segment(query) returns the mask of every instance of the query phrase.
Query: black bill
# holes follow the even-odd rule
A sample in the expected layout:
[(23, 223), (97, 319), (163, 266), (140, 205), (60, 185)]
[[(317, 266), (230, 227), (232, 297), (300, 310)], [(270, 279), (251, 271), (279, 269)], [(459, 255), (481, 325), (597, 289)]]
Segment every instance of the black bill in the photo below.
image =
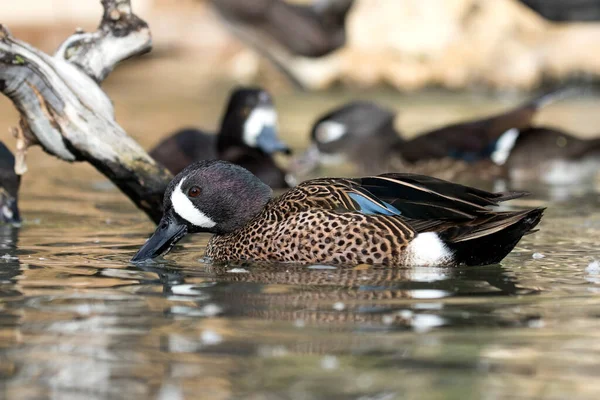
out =
[(187, 234), (187, 227), (185, 223), (179, 221), (179, 219), (170, 211), (168, 211), (163, 217), (154, 233), (140, 249), (131, 260), (133, 262), (139, 262), (148, 260), (168, 253), (177, 242)]

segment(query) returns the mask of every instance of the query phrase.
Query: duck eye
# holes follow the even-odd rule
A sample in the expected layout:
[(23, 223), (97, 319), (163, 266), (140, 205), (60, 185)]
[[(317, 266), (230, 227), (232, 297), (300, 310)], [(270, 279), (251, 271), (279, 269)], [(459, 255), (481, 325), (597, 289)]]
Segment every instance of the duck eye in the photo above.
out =
[(198, 197), (201, 193), (201, 189), (195, 185), (188, 190), (188, 196), (193, 198)]
[(245, 117), (249, 115), (251, 108), (252, 107), (247, 106), (245, 107), (243, 107), (240, 112), (241, 116)]

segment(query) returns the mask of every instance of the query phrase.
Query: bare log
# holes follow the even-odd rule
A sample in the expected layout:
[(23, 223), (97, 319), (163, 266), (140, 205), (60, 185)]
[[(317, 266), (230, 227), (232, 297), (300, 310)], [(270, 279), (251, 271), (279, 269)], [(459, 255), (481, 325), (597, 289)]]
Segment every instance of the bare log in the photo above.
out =
[(56, 52), (55, 57), (62, 58), (82, 68), (87, 74), (98, 82), (103, 81), (117, 63), (134, 56), (151, 50), (151, 36), (148, 24), (133, 13), (129, 0), (101, 0), (104, 10), (101, 22), (96, 32), (88, 33), (78, 31), (67, 39)]
[[(23, 153), (28, 145), (39, 144), (48, 153), (66, 161), (88, 161), (120, 188), (133, 202), (156, 222), (160, 221), (161, 213), (162, 195), (166, 186), (172, 177), (169, 172), (155, 162), (116, 122), (112, 103), (99, 85), (119, 61), (150, 50), (151, 38), (147, 24), (132, 12), (129, 0), (102, 0), (104, 12), (98, 31), (91, 33), (76, 32), (64, 42), (53, 57), (14, 38), (6, 28), (0, 25), (0, 90), (11, 99), (21, 115), (20, 125), (21, 135), (19, 151)], [(17, 160), (23, 159), (23, 154), (17, 154)], [(17, 170), (24, 170), (24, 165), (18, 165)]]

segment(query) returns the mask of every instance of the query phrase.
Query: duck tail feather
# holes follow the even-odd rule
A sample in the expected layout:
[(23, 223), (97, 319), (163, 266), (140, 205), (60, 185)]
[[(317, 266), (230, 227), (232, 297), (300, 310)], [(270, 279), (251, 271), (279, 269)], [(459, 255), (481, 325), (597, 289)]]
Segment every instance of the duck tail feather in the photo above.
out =
[(509, 191), (505, 192), (496, 192), (495, 195), (498, 196), (493, 199), (498, 203), (499, 203), (519, 198), (529, 196), (530, 194), (529, 192), (525, 191)]
[(492, 229), (491, 233), (482, 235), (475, 235), (473, 239), (461, 241), (444, 240), (443, 234), (440, 235), (446, 246), (453, 252), (455, 261), (459, 264), (470, 266), (494, 264), (498, 263), (510, 253), (524, 235), (531, 233), (541, 220), (544, 210), (543, 208), (538, 208), (522, 213), (516, 221), (500, 230)]

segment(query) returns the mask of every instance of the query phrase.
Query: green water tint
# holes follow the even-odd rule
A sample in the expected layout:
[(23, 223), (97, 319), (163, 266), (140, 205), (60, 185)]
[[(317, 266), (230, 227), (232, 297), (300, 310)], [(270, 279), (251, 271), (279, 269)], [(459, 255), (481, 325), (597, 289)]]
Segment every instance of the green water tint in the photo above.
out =
[[(597, 399), (600, 392), (600, 265), (593, 260), (600, 260), (600, 200), (595, 186), (560, 189), (532, 187), (532, 196), (512, 203), (516, 206), (545, 206), (549, 208), (538, 232), (525, 238), (501, 265), (451, 269), (428, 268), (394, 269), (367, 267), (350, 268), (243, 265), (213, 266), (201, 260), (208, 235), (195, 235), (185, 239), (164, 260), (138, 268), (127, 262), (155, 227), (116, 190), (89, 166), (65, 164), (33, 150), (28, 157), (30, 171), (24, 179), (21, 207), (25, 221), (21, 229), (0, 228), (0, 374), (3, 398), (68, 398), (353, 399), (563, 399)], [(150, 96), (129, 99), (125, 108), (122, 97), (148, 89), (133, 87), (114, 93), (123, 124), (148, 147), (169, 129), (192, 123), (193, 106), (185, 105), (176, 119), (162, 99), (142, 108)], [(285, 95), (276, 102), (282, 113), (282, 131), (297, 148), (302, 146), (304, 123), (327, 104), (344, 99), (331, 95)], [(598, 117), (589, 113), (596, 99), (568, 101), (542, 118), (559, 118), (564, 124)], [(448, 114), (449, 97), (419, 95), (412, 104), (404, 96), (397, 101), (410, 109), (403, 113), (421, 115), (437, 108)], [(463, 110), (478, 102), (460, 95), (450, 110)], [(0, 113), (0, 121), (10, 123), (13, 113)], [(380, 95), (383, 101), (396, 104), (389, 93)], [(495, 111), (512, 102), (495, 103)], [(151, 120), (162, 114), (163, 124)], [(153, 131), (143, 128), (154, 122)]]

